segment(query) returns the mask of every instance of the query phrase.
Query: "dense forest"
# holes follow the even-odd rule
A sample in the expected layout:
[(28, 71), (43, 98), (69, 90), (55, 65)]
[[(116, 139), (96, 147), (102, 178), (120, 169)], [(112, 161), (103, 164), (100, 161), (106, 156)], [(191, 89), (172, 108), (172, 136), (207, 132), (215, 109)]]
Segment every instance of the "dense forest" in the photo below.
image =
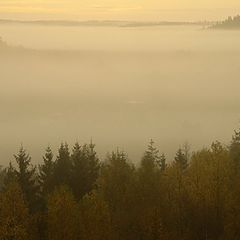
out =
[(30, 239), (55, 240), (129, 240), (137, 239), (148, 240), (156, 240), (225, 239), (240, 239), (240, 131), (236, 131), (232, 138), (231, 143), (227, 146), (217, 141), (207, 148), (192, 152), (187, 144), (177, 150), (175, 157), (172, 161), (166, 161), (166, 157), (156, 148), (154, 142), (151, 140), (139, 163), (135, 165), (130, 162), (126, 153), (118, 150), (107, 155), (105, 160), (99, 160), (93, 143), (81, 145), (77, 142), (71, 149), (66, 142), (61, 144), (55, 157), (49, 146), (43, 156), (43, 162), (38, 166), (33, 166), (29, 154), (22, 146), (7, 168), (2, 168), (0, 176), (1, 185), (0, 200), (0, 240), (26, 240)]
[(212, 28), (219, 29), (240, 29), (240, 15), (238, 15), (234, 17), (229, 16), (227, 19), (212, 26)]

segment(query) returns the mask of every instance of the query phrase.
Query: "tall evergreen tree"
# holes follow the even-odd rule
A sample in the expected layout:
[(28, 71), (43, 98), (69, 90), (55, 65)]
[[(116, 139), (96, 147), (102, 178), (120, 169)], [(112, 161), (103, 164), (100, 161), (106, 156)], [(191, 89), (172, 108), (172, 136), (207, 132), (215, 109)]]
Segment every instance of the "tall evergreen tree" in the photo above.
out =
[(71, 186), (73, 190), (74, 196), (78, 199), (82, 198), (85, 194), (89, 193), (93, 188), (98, 176), (99, 172), (99, 161), (96, 155), (96, 151), (94, 150), (95, 146), (95, 145), (91, 143), (88, 145), (86, 144), (82, 146), (81, 147), (79, 143), (76, 143), (73, 148), (71, 157), (72, 163), (71, 182)]
[(87, 159), (86, 152), (82, 147), (81, 147), (79, 143), (75, 143), (74, 147), (73, 148), (71, 157), (72, 163), (72, 171), (71, 182), (71, 186), (73, 190), (74, 195), (79, 199), (86, 193), (86, 189), (87, 175), (88, 170), (86, 162), (87, 162), (86, 157)]
[(98, 182), (98, 188), (103, 197), (104, 201), (108, 204), (109, 209), (115, 234), (118, 236), (118, 239), (128, 239), (131, 237), (132, 227), (134, 226), (134, 222), (132, 219), (133, 215), (130, 213), (135, 205), (132, 200), (132, 194), (133, 186), (135, 178), (135, 168), (128, 161), (127, 155), (123, 152), (116, 151), (108, 155), (106, 159), (101, 168), (101, 173)]
[(91, 141), (89, 145), (88, 146), (88, 157), (89, 175), (88, 188), (88, 192), (92, 191), (93, 183), (94, 185), (99, 175), (100, 163), (95, 150), (95, 144)]
[(38, 191), (38, 186), (36, 180), (37, 175), (36, 172), (36, 167), (31, 166), (31, 158), (28, 153), (27, 155), (25, 148), (21, 147), (18, 153), (19, 154), (14, 155), (17, 165), (17, 169), (14, 170), (16, 178), (16, 179), (22, 190), (26, 201), (29, 205), (30, 210), (34, 210), (36, 206), (38, 195), (37, 197)]
[(157, 165), (159, 166), (160, 161), (159, 150), (154, 146), (154, 142), (151, 138), (149, 145), (148, 144), (148, 148), (145, 152), (143, 157), (141, 161), (141, 166), (145, 168), (150, 168), (154, 169)]
[(58, 186), (65, 185), (70, 186), (71, 178), (71, 173), (72, 165), (70, 157), (69, 148), (67, 143), (64, 144), (62, 143), (58, 151), (58, 155), (55, 163), (54, 174), (54, 181), (57, 187)]
[(160, 167), (160, 168), (162, 172), (166, 170), (167, 165), (166, 162), (166, 158), (165, 154), (162, 154), (160, 157), (159, 163)]
[(39, 180), (42, 194), (45, 195), (46, 195), (53, 191), (54, 187), (54, 168), (55, 164), (53, 160), (53, 154), (51, 149), (49, 145), (46, 150), (45, 154), (43, 157), (43, 164), (39, 166)]
[[(148, 146), (148, 148), (145, 152), (141, 161), (140, 169), (139, 167), (138, 172), (138, 178), (137, 187), (139, 196), (138, 197), (138, 212), (142, 211), (141, 212), (141, 216), (139, 216), (139, 224), (138, 222), (139, 228), (139, 237), (143, 236), (143, 239), (154, 239), (152, 238), (158, 239), (162, 236), (159, 235), (162, 229), (159, 229), (161, 220), (159, 214), (160, 210), (160, 206), (162, 202), (161, 199), (161, 172), (164, 167), (165, 163), (165, 157), (159, 155), (159, 151), (154, 145), (153, 139), (151, 140)], [(154, 219), (155, 217), (159, 220)]]
[(188, 162), (187, 158), (181, 148), (180, 147), (176, 154), (175, 158), (175, 162), (178, 168), (179, 167), (181, 171), (185, 170), (188, 166)]

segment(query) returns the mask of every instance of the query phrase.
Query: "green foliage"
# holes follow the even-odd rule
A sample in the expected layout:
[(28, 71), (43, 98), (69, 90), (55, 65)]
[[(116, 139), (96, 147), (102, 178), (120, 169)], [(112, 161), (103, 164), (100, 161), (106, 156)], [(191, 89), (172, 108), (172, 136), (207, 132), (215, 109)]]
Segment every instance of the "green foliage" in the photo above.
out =
[(143, 157), (141, 161), (141, 166), (144, 168), (150, 168), (154, 169), (156, 165), (161, 164), (159, 153), (159, 150), (154, 146), (154, 142), (151, 138), (150, 144), (149, 142), (148, 148), (145, 152)]
[(130, 212), (134, 210), (133, 200), (134, 188), (135, 172), (135, 168), (128, 161), (127, 155), (123, 152), (116, 151), (108, 155), (107, 158), (103, 164), (101, 169), (100, 176), (98, 180), (98, 190), (101, 194), (104, 200), (108, 205), (110, 211), (114, 233), (115, 236), (122, 239), (128, 239), (131, 235), (132, 229), (132, 225), (134, 215)]
[(37, 193), (38, 195), (38, 188), (36, 176), (37, 176), (36, 169), (36, 167), (33, 167), (31, 163), (31, 157), (27, 154), (25, 149), (21, 146), (21, 147), (18, 153), (14, 156), (17, 166), (17, 168), (14, 168), (11, 162), (7, 171), (5, 182), (6, 184), (14, 182), (17, 182), (21, 188), (23, 193), (24, 199), (28, 205), (31, 211), (35, 211), (36, 203), (38, 198)]
[(186, 156), (182, 150), (180, 147), (176, 154), (175, 159), (176, 166), (182, 171), (186, 170), (186, 169), (188, 166), (188, 160)]
[(160, 161), (159, 162), (162, 173), (163, 172), (166, 170), (167, 165), (166, 160), (167, 162), (166, 157), (163, 153), (160, 157)]
[(54, 187), (54, 170), (55, 164), (53, 160), (53, 155), (52, 151), (50, 147), (49, 146), (46, 150), (45, 154), (43, 157), (43, 164), (39, 166), (39, 182), (41, 187), (41, 191), (45, 196), (53, 191)]
[(71, 172), (72, 164), (71, 162), (69, 148), (67, 143), (63, 144), (63, 142), (58, 150), (58, 155), (55, 163), (54, 174), (54, 181), (56, 186), (67, 185), (65, 186), (70, 186), (71, 180)]
[(99, 169), (100, 167), (99, 160), (96, 155), (95, 146), (95, 145), (91, 143), (88, 145), (86, 144), (82, 146), (79, 145), (79, 143), (76, 143), (73, 148), (71, 158), (72, 163), (71, 180), (71, 186), (74, 194), (77, 199), (81, 199), (84, 195), (88, 193), (93, 189), (95, 184), (98, 177)]

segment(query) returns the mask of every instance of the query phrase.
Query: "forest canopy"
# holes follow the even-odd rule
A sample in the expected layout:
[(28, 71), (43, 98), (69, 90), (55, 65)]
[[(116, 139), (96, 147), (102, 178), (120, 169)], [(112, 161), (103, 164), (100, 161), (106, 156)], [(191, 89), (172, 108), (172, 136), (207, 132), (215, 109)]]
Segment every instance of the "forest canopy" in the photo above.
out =
[(82, 145), (77, 142), (72, 148), (66, 143), (60, 144), (56, 157), (49, 146), (45, 150), (42, 163), (38, 166), (34, 166), (30, 156), (22, 145), (7, 168), (1, 168), (0, 215), (0, 239), (51, 239), (62, 240), (71, 239), (104, 240), (127, 239), (159, 240), (176, 239), (240, 239), (240, 131), (236, 131), (228, 146), (216, 141), (209, 147), (192, 152), (188, 144), (184, 145), (177, 150), (175, 157), (172, 161), (167, 161), (165, 156), (155, 145), (152, 139), (142, 156), (138, 165), (131, 163), (126, 153), (118, 150), (106, 155), (106, 159), (100, 161), (95, 150), (95, 146), (92, 142)]

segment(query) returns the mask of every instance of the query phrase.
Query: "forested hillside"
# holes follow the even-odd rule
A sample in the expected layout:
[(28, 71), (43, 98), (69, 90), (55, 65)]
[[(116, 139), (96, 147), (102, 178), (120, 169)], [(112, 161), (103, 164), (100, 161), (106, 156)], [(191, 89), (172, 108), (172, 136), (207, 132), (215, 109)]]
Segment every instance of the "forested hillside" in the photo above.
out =
[(178, 150), (174, 159), (166, 161), (166, 157), (155, 147), (155, 143), (151, 140), (138, 165), (132, 165), (125, 152), (117, 151), (110, 153), (103, 162), (98, 159), (93, 143), (81, 145), (77, 142), (71, 149), (67, 143), (60, 145), (58, 152), (55, 157), (50, 147), (47, 147), (41, 166), (33, 166), (26, 150), (22, 146), (7, 169), (1, 169), (0, 218), (0, 239), (26, 240), (30, 239), (69, 240), (92, 240), (139, 239), (148, 240), (215, 239), (240, 239), (240, 132), (235, 132), (229, 147), (215, 141), (210, 147), (192, 153), (189, 146), (185, 145)]

